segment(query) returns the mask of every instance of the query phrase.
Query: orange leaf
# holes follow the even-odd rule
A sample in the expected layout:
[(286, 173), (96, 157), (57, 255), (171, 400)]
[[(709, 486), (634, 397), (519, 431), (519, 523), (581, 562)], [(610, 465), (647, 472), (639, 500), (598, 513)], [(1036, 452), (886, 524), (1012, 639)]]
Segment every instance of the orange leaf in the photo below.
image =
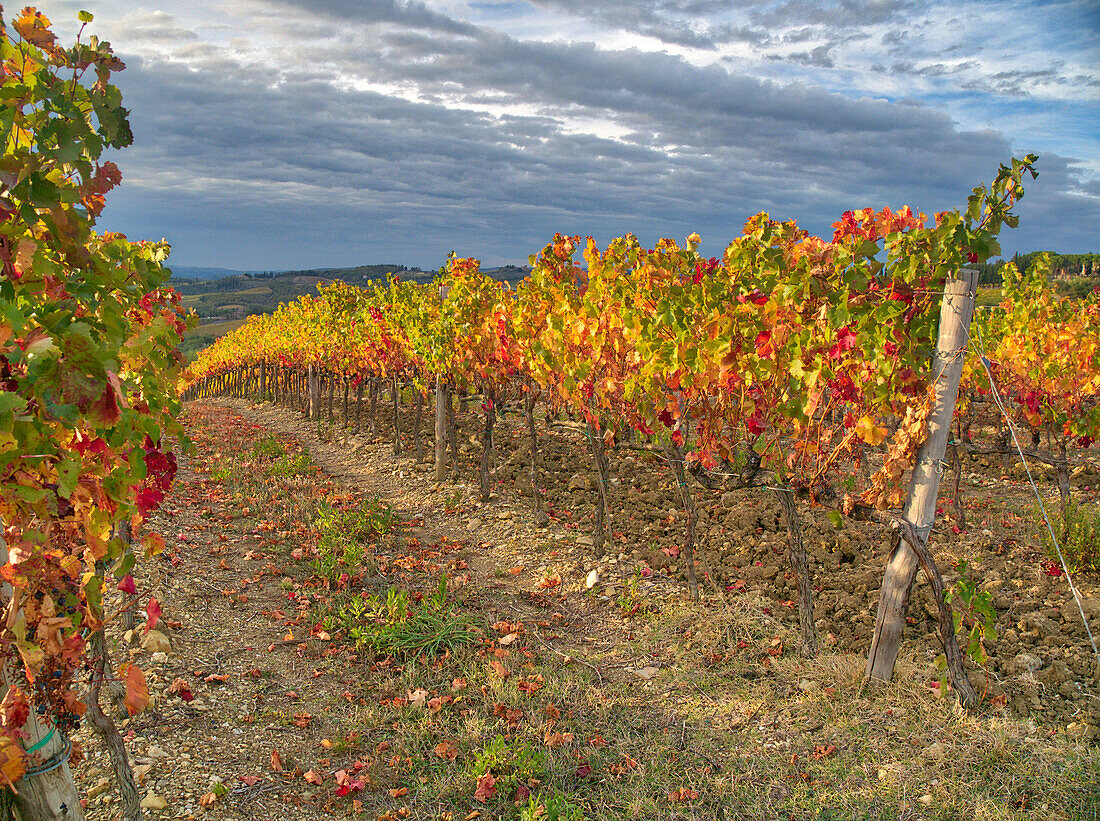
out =
[(509, 674), (508, 670), (500, 660), (496, 658), (489, 658), (489, 666), (496, 675), (503, 680), (508, 678)]
[(26, 769), (26, 759), (20, 746), (5, 735), (0, 742), (0, 774), (10, 785), (19, 780), (23, 775)]
[(406, 786), (401, 788), (391, 789), (387, 790), (392, 798), (397, 798), (402, 797), (408, 795), (409, 790)]
[(494, 797), (496, 789), (495, 784), (496, 780), (490, 771), (477, 778), (477, 785), (474, 795), (475, 800), (484, 803)]
[(281, 757), (277, 750), (273, 750), (271, 754), (271, 767), (276, 772), (282, 772), (284, 768)]
[(458, 751), (454, 744), (451, 740), (443, 740), (434, 747), (433, 751), (438, 757), (446, 759), (450, 761), (455, 761), (458, 755)]
[(145, 709), (149, 702), (149, 693), (147, 684), (142, 670), (135, 665), (129, 664), (125, 672), (126, 695), (123, 701), (129, 715), (133, 716)]

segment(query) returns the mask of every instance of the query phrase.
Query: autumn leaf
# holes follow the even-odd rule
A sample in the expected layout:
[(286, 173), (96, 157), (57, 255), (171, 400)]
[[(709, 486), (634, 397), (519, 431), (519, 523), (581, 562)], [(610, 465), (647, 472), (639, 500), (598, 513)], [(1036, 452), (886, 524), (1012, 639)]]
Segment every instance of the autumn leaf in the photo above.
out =
[(397, 798), (407, 796), (410, 790), (406, 787), (402, 787), (400, 788), (394, 788), (387, 790), (392, 798)]
[(459, 753), (453, 741), (449, 740), (443, 740), (432, 749), (435, 755), (450, 761), (455, 761)]
[(875, 421), (872, 417), (865, 415), (858, 420), (855, 425), (855, 431), (857, 436), (866, 443), (872, 446), (876, 446), (880, 444), (885, 440), (887, 433), (886, 428), (876, 425)]
[(283, 762), (279, 753), (277, 750), (273, 750), (271, 754), (271, 767), (274, 772), (282, 772), (284, 768)]
[(489, 666), (496, 675), (498, 677), (503, 680), (508, 678), (509, 674), (508, 670), (500, 660), (496, 658), (489, 658)]
[(4, 735), (0, 740), (0, 774), (9, 784), (13, 784), (22, 777), (26, 769), (26, 759), (21, 747), (8, 736)]
[(147, 633), (155, 627), (159, 620), (161, 615), (161, 606), (158, 600), (154, 597), (150, 597), (146, 607), (147, 619), (145, 625), (145, 632)]
[(698, 792), (692, 789), (686, 788), (679, 788), (668, 795), (671, 802), (684, 802), (690, 800), (698, 799)]
[(30, 716), (30, 707), (24, 692), (18, 687), (12, 685), (8, 690), (3, 700), (0, 704), (0, 723), (9, 734), (19, 732)]
[(495, 796), (496, 788), (495, 786), (496, 780), (490, 771), (477, 778), (477, 784), (474, 795), (475, 800), (484, 803), (491, 799)]
[(126, 688), (126, 693), (124, 699), (124, 704), (129, 715), (133, 716), (145, 709), (149, 702), (149, 692), (143, 671), (136, 665), (130, 664), (126, 666), (124, 679)]
[(529, 696), (541, 689), (544, 685), (544, 677), (540, 674), (533, 676), (529, 676), (517, 683), (517, 689)]
[(303, 775), (304, 780), (308, 783), (318, 786), (324, 783), (324, 778), (313, 770), (312, 769), (305, 772)]
[(32, 8), (28, 7), (22, 10), (22, 14), (13, 21), (13, 26), (22, 38), (28, 43), (37, 47), (44, 48), (54, 45), (57, 36), (49, 28), (52, 22), (46, 17)]
[(180, 699), (186, 702), (192, 701), (194, 697), (191, 691), (189, 684), (185, 679), (177, 677), (166, 690), (167, 693), (179, 695)]

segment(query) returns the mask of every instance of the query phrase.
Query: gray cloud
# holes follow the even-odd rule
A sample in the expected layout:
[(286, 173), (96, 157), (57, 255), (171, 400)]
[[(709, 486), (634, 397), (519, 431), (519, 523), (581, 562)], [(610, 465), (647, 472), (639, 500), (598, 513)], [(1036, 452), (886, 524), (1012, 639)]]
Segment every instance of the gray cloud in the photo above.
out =
[(362, 2), (348, 2), (344, 0), (267, 0), (275, 8), (295, 9), (310, 14), (318, 14), (340, 20), (351, 20), (361, 23), (393, 23), (417, 29), (423, 29), (468, 36), (477, 34), (476, 27), (432, 10), (424, 3), (417, 0), (366, 0)]
[[(700, 65), (678, 56), (635, 48), (610, 49), (591, 42), (526, 40), (480, 22), (457, 20), (424, 3), (257, 0), (259, 27), (251, 41), (295, 37), (291, 58), (266, 59), (252, 44), (235, 51), (168, 15), (133, 16), (126, 37), (111, 35), (131, 67), (118, 78), (134, 120), (136, 145), (117, 157), (127, 181), (113, 196), (102, 224), (138, 236), (169, 237), (179, 263), (266, 269), (354, 264), (386, 259), (435, 268), (451, 249), (495, 263), (521, 261), (559, 231), (594, 235), (602, 241), (629, 231), (647, 241), (701, 231), (706, 252), (715, 253), (738, 233), (745, 218), (762, 209), (826, 235), (842, 211), (853, 207), (909, 204), (928, 213), (962, 205), (971, 186), (988, 179), (1018, 149), (1010, 133), (960, 126), (948, 110), (914, 98), (896, 102), (868, 94), (833, 91), (813, 82), (814, 73), (845, 71), (845, 41), (864, 24), (830, 22), (846, 8), (882, 37), (918, 28), (909, 3), (836, 3), (747, 43), (781, 49), (781, 63), (805, 72), (777, 80), (735, 63)], [(1021, 208), (1021, 228), (1005, 247), (1076, 249), (1100, 228), (1100, 194), (1095, 172), (1065, 152), (1048, 152)], [(614, 0), (597, 13), (621, 16), (628, 30), (700, 15), (685, 31), (718, 49), (728, 8), (737, 4), (749, 28), (769, 14), (801, 14), (796, 2), (740, 4), (664, 0), (637, 4)], [(892, 73), (940, 84), (981, 73), (973, 61), (914, 59), (892, 61)], [(585, 17), (585, 7), (570, 0), (538, 0), (539, 6)], [(1000, 87), (1024, 79), (989, 71), (986, 83)], [(146, 44), (135, 54), (124, 48), (130, 37)]]

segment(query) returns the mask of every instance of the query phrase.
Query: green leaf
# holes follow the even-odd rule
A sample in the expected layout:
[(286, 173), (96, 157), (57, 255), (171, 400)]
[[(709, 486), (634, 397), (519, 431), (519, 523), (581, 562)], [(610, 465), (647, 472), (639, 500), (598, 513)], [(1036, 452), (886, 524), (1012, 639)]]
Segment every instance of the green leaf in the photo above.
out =
[(78, 19), (81, 23), (89, 23), (93, 21), (94, 17), (92, 13), (84, 10), (80, 10), (77, 15)]

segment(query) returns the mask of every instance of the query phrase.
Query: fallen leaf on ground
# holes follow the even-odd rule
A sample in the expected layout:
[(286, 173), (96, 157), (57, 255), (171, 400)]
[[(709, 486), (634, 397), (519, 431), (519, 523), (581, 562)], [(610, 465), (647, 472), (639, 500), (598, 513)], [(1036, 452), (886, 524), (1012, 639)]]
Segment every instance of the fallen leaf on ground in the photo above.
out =
[(496, 780), (490, 771), (477, 778), (477, 785), (474, 795), (475, 800), (484, 803), (494, 797), (496, 791), (495, 784)]
[(452, 740), (443, 740), (434, 747), (433, 751), (436, 756), (452, 761), (456, 759), (458, 755), (458, 751)]

